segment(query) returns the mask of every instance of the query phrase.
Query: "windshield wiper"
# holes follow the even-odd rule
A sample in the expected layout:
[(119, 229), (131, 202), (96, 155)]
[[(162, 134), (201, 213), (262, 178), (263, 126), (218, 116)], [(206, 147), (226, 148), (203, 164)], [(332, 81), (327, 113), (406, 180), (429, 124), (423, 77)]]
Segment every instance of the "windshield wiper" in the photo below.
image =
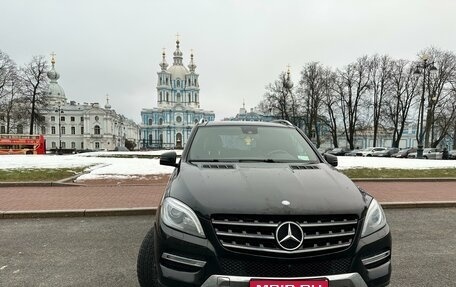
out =
[(278, 161), (271, 159), (239, 159), (238, 162), (258, 162), (275, 163), (280, 162), (282, 161)]

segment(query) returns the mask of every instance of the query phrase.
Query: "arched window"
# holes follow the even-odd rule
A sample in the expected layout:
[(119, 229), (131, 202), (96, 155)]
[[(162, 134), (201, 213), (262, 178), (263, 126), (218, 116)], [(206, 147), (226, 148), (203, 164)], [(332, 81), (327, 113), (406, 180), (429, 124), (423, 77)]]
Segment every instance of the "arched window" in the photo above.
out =
[(166, 85), (168, 85), (169, 81), (168, 82), (168, 78), (166, 78)]
[(177, 124), (178, 123), (182, 122), (182, 120), (181, 116), (177, 116), (176, 119)]
[(152, 125), (153, 122), (151, 118), (150, 117), (148, 121), (149, 125)]
[(159, 120), (159, 125), (162, 125), (163, 123), (163, 119), (161, 117)]
[(95, 134), (99, 135), (101, 132), (100, 126), (96, 125), (95, 124), (94, 130), (94, 134)]
[(180, 80), (178, 80), (176, 81), (177, 87), (180, 87)]
[(180, 93), (177, 93), (177, 103), (181, 103), (181, 97)]

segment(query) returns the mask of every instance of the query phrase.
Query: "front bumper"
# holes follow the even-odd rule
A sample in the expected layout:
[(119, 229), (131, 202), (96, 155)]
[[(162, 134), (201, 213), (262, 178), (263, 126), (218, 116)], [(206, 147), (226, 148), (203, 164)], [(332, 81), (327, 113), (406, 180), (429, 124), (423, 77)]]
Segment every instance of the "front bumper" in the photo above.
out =
[[(234, 276), (216, 275), (212, 275), (205, 281), (201, 287), (249, 287), (249, 283), (251, 279), (263, 279), (261, 278), (242, 277)], [(329, 276), (325, 276), (329, 281), (329, 287), (367, 287), (367, 285), (362, 278), (358, 273), (351, 273), (349, 274), (333, 275)], [(311, 277), (301, 277), (297, 278), (266, 278), (270, 280), (278, 279), (282, 280), (286, 279), (293, 280), (316, 279)]]
[[(172, 229), (163, 224), (156, 224), (156, 255), (160, 286), (175, 287), (217, 286), (224, 286), (236, 287), (249, 286), (250, 279), (269, 278), (294, 279), (328, 278), (330, 287), (340, 287), (362, 286), (377, 287), (389, 285), (391, 273), (391, 236), (388, 224), (379, 231), (364, 238), (357, 239), (355, 244), (348, 250), (336, 255), (320, 255), (322, 262), (314, 266), (320, 270), (322, 274), (311, 274), (312, 269), (305, 269), (306, 271), (273, 276), (275, 270), (288, 270), (286, 266), (309, 261), (311, 263), (319, 258), (308, 259), (281, 259), (262, 257), (244, 254), (233, 254), (224, 250), (211, 242), (217, 242), (215, 238), (208, 239), (191, 236)], [(250, 273), (255, 269), (256, 275)], [(331, 269), (327, 266), (331, 266), (338, 269)], [(340, 270), (341, 265), (346, 266)]]

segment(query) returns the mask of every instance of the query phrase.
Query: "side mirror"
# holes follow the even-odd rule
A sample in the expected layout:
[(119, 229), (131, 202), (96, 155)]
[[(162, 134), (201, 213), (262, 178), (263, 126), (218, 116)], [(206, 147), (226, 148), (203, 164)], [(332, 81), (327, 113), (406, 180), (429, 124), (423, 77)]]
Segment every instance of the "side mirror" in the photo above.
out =
[(323, 155), (326, 161), (331, 165), (335, 167), (338, 165), (338, 161), (337, 156), (330, 154), (325, 153), (324, 155)]
[(176, 159), (177, 157), (176, 152), (172, 151), (170, 152), (166, 152), (160, 155), (160, 165), (163, 165), (177, 167)]

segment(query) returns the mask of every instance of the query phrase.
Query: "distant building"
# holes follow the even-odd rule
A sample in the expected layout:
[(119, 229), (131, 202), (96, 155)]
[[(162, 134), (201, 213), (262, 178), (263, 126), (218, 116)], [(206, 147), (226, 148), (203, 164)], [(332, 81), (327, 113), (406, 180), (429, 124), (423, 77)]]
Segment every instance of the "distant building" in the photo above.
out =
[(103, 108), (99, 103), (88, 103), (80, 104), (73, 101), (68, 102), (63, 89), (57, 82), (60, 76), (55, 69), (55, 61), (52, 57), (52, 69), (46, 74), (50, 80), (48, 95), (48, 109), (44, 112), (45, 120), (45, 124), (40, 127), (41, 133), (45, 135), (47, 150), (56, 150), (60, 149), (67, 150), (113, 150), (117, 147), (124, 147), (126, 140), (133, 141), (138, 148), (139, 138), (139, 125), (112, 109), (107, 95), (106, 98), (106, 103)]
[[(139, 125), (112, 109), (107, 96), (106, 103), (103, 108), (99, 103), (88, 103), (80, 104), (73, 101), (67, 101), (64, 90), (58, 83), (60, 76), (55, 69), (55, 60), (53, 56), (51, 61), (52, 65), (51, 69), (47, 74), (50, 82), (47, 94), (47, 102), (46, 106), (40, 108), (40, 112), (44, 116), (44, 120), (34, 126), (34, 133), (45, 135), (46, 143), (46, 150), (55, 152), (60, 149), (65, 152), (69, 152), (83, 150), (114, 150), (116, 147), (125, 146), (125, 140), (133, 141), (138, 149), (139, 139)], [(15, 126), (8, 132), (20, 134), (28, 133), (27, 128), (30, 120), (22, 118), (11, 126)], [(0, 116), (0, 132), (5, 133), (6, 131), (4, 119)]]
[(173, 64), (169, 69), (165, 57), (165, 52), (162, 53), (162, 61), (159, 65), (162, 69), (158, 72), (157, 91), (157, 107), (150, 109), (143, 109), (141, 112), (142, 123), (141, 128), (141, 146), (143, 149), (166, 148), (183, 148), (189, 137), (192, 129), (201, 119), (212, 121), (216, 118), (213, 111), (204, 110), (200, 108), (200, 99), (199, 76), (195, 71), (196, 67), (192, 52), (188, 69), (183, 64), (183, 54), (179, 48), (180, 41), (177, 39), (173, 60)]
[(272, 115), (266, 115), (258, 111), (254, 111), (254, 110), (255, 109), (251, 108), (249, 113), (245, 108), (245, 103), (243, 103), (243, 107), (239, 109), (239, 113), (235, 115), (237, 116), (223, 119), (226, 121), (256, 121), (269, 122), (275, 119)]

